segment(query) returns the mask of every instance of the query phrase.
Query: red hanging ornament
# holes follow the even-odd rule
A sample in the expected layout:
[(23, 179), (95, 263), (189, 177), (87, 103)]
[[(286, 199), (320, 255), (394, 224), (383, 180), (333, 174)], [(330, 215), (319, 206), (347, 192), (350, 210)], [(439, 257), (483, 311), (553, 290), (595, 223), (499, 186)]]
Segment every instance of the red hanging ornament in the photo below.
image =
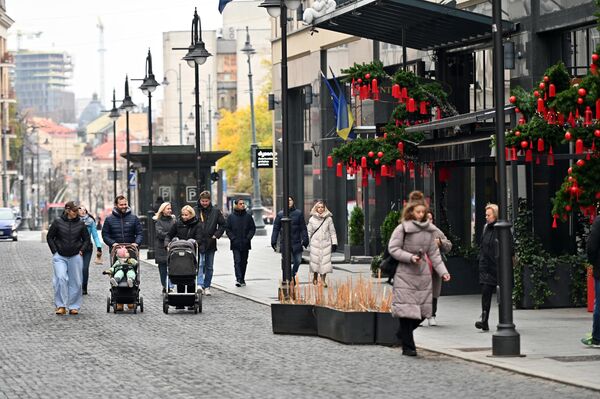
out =
[(426, 115), (427, 113), (426, 103), (425, 101), (421, 101), (420, 104), (420, 114), (422, 115)]
[(373, 151), (369, 151), (367, 155), (368, 155), (369, 158), (373, 158), (375, 154), (374, 153)]
[(593, 53), (591, 57), (591, 58), (594, 63), (598, 61), (600, 58), (600, 57), (597, 53)]
[(336, 176), (338, 177), (342, 177), (343, 168), (343, 164), (340, 162), (337, 163), (336, 172)]
[(332, 166), (333, 168), (333, 157), (330, 155), (328, 155), (327, 158), (327, 167), (331, 168)]
[(544, 113), (545, 109), (545, 107), (544, 100), (542, 98), (538, 98), (537, 103), (537, 111), (540, 113)]
[(522, 140), (520, 144), (521, 148), (525, 149), (526, 148), (530, 145), (529, 144), (526, 140)]
[(554, 213), (553, 218), (552, 228), (555, 229), (557, 228), (557, 220), (558, 216), (559, 215), (555, 214)]
[(528, 162), (532, 162), (533, 159), (532, 154), (532, 150), (528, 148), (525, 154), (525, 161)]
[(509, 102), (512, 104), (515, 104), (517, 100), (516, 96), (512, 95), (514, 96), (510, 96), (509, 98)]
[(404, 153), (404, 144), (401, 140), (399, 143), (398, 141), (397, 147), (401, 155), (402, 154)]
[(361, 85), (360, 88), (360, 98), (361, 100), (365, 100), (369, 99), (369, 86), (367, 85)]
[(363, 169), (361, 181), (361, 186), (363, 187), (367, 187), (368, 185), (368, 174), (365, 169)]
[(375, 165), (379, 165), (380, 163), (380, 161), (377, 157), (374, 161)]
[(570, 141), (572, 139), (572, 135), (570, 131), (567, 131), (564, 136), (565, 140)]
[(572, 174), (572, 167), (569, 167), (567, 171), (569, 173), (567, 174)]
[(555, 97), (556, 93), (556, 88), (554, 84), (552, 82), (549, 86), (549, 89), (548, 96), (551, 98)]
[(584, 149), (584, 144), (582, 139), (577, 139), (575, 144), (575, 148), (576, 154), (582, 154)]
[(537, 148), (538, 152), (543, 152), (544, 150), (544, 141), (541, 137), (537, 142)]
[(361, 156), (361, 168), (366, 168), (367, 166), (367, 159), (364, 155), (362, 158)]
[(406, 87), (402, 87), (401, 92), (401, 99), (406, 100), (404, 99), (408, 99), (408, 94), (407, 89)]
[(575, 126), (575, 119), (572, 112), (570, 112), (568, 117), (567, 122), (568, 123), (574, 128)]
[(512, 155), (512, 159), (513, 161), (517, 161), (517, 152), (516, 147), (512, 147), (511, 150)]
[(377, 79), (372, 79), (371, 84), (371, 91), (373, 100), (378, 101), (379, 101), (379, 92)]
[(388, 174), (388, 168), (385, 164), (381, 166), (381, 175), (383, 176), (387, 176)]
[(541, 90), (545, 90), (545, 85), (543, 82), (539, 84), (539, 89)]
[(398, 85), (397, 83), (392, 85), (392, 97), (398, 99), (400, 99), (401, 94), (400, 89), (399, 83)]
[(413, 98), (409, 98), (408, 101), (407, 111), (410, 113), (414, 113), (416, 110), (416, 106), (415, 101)]
[(515, 130), (515, 135), (516, 137), (520, 137), (521, 135), (521, 133), (518, 129), (516, 132)]
[(547, 161), (547, 165), (549, 166), (554, 166), (554, 156), (552, 147), (551, 145), (548, 154)]
[(402, 169), (402, 162), (399, 158), (398, 160), (397, 158), (395, 167), (396, 171), (401, 171)]
[(581, 97), (580, 96), (577, 100), (577, 104), (582, 105), (584, 103), (584, 99)]
[(585, 165), (585, 161), (583, 159), (579, 159), (576, 163), (577, 166), (579, 167), (583, 167)]
[(384, 154), (382, 151), (379, 151), (377, 154), (378, 157), (381, 158), (385, 155)]
[(587, 92), (585, 88), (582, 88), (578, 89), (578, 94), (581, 98), (582, 97), (586, 96)]
[(571, 205), (568, 205), (568, 204), (563, 208), (568, 212), (570, 212), (572, 209)]
[(540, 95), (539, 91), (535, 90), (534, 92), (534, 96), (537, 97), (541, 96)]

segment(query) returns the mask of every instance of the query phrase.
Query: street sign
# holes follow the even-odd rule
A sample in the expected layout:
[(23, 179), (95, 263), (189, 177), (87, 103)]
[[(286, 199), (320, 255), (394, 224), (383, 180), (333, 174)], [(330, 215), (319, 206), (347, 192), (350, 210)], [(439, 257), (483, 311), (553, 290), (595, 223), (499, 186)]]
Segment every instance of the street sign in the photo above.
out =
[(197, 201), (198, 197), (196, 186), (186, 186), (186, 202), (193, 203), (195, 203)]
[(255, 154), (254, 159), (256, 159), (256, 168), (273, 168), (274, 164), (275, 156), (275, 151), (271, 148), (255, 148)]
[(136, 173), (134, 172), (130, 172), (129, 175), (129, 187), (132, 188), (136, 188), (137, 184)]
[(159, 186), (159, 195), (165, 203), (166, 202), (170, 202), (171, 200), (171, 187), (169, 186)]

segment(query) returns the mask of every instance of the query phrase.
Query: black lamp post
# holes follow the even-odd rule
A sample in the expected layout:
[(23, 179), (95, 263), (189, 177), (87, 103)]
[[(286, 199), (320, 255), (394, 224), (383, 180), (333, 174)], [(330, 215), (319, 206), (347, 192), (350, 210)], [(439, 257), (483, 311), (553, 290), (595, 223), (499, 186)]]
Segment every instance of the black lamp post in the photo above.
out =
[(245, 44), (241, 51), (247, 55), (248, 68), (249, 88), (250, 101), (252, 138), (251, 149), (252, 168), (253, 180), (253, 190), (252, 209), (253, 217), (256, 227), (256, 235), (263, 236), (267, 234), (262, 216), (263, 210), (260, 192), (260, 179), (256, 156), (256, 150), (258, 146), (256, 136), (255, 116), (254, 107), (252, 71), (251, 70), (251, 56), (256, 53), (250, 42), (250, 39), (248, 27), (246, 27), (247, 37)]
[(282, 188), (283, 216), (281, 220), (282, 224), (282, 251), (283, 289), (284, 295), (288, 295), (286, 287), (292, 279), (291, 264), (291, 221), (289, 217), (289, 208), (288, 204), (289, 192), (289, 153), (290, 155), (289, 141), (287, 103), (288, 79), (287, 56), (287, 9), (294, 10), (298, 8), (300, 4), (300, 0), (266, 0), (259, 6), (265, 8), (271, 17), (275, 18), (280, 17), (281, 37), (281, 103), (282, 125), (282, 145), (283, 181)]
[(205, 49), (205, 44), (202, 40), (201, 22), (196, 7), (194, 14), (191, 30), (191, 43), (188, 49), (188, 53), (182, 58), (187, 62), (190, 67), (194, 67), (195, 77), (195, 86), (194, 90), (195, 100), (195, 137), (196, 169), (196, 185), (197, 195), (198, 197), (203, 187), (202, 182), (200, 166), (201, 153), (200, 130), (200, 112), (199, 89), (199, 65), (203, 65), (211, 54)]
[(492, 5), (493, 23), (492, 27), (494, 64), (493, 72), (494, 76), (496, 139), (496, 153), (499, 195), (499, 211), (498, 220), (494, 227), (498, 229), (499, 253), (498, 265), (500, 269), (499, 278), (500, 287), (499, 322), (497, 329), (493, 336), (492, 345), (492, 355), (497, 356), (520, 356), (520, 335), (516, 330), (513, 322), (512, 301), (512, 289), (513, 269), (512, 265), (510, 229), (512, 225), (507, 219), (507, 184), (505, 150), (505, 142), (504, 89), (505, 85), (504, 76), (504, 67), (502, 35), (501, 0), (493, 0)]
[(109, 117), (113, 122), (113, 186), (114, 198), (116, 198), (118, 194), (117, 193), (117, 150), (116, 123), (120, 116), (119, 110), (116, 106), (116, 94), (113, 88), (113, 96), (112, 103), (113, 105), (109, 115)]
[(129, 183), (130, 161), (129, 157), (130, 155), (130, 143), (129, 116), (129, 112), (132, 111), (135, 106), (131, 99), (129, 92), (128, 76), (126, 76), (125, 83), (125, 92), (124, 99), (119, 109), (125, 111), (126, 117), (126, 165), (125, 178), (127, 190), (127, 200), (131, 202), (131, 195)]
[(160, 84), (155, 79), (152, 69), (152, 59), (150, 49), (146, 58), (146, 71), (144, 80), (140, 88), (144, 94), (148, 96), (148, 133), (149, 131), (148, 152), (149, 156), (148, 160), (147, 183), (147, 198), (148, 202), (147, 219), (148, 231), (149, 235), (148, 240), (148, 250), (147, 259), (154, 259), (154, 232), (152, 220), (154, 213), (152, 209), (153, 195), (153, 147), (152, 124), (152, 108), (151, 104), (152, 94)]

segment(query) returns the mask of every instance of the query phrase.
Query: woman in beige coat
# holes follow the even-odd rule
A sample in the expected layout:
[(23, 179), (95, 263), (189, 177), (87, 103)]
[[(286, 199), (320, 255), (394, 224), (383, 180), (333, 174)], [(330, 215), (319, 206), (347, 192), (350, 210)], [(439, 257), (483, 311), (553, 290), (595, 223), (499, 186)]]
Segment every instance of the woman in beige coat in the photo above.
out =
[(399, 319), (400, 329), (398, 335), (402, 338), (403, 355), (416, 356), (416, 347), (414, 341), (413, 332), (424, 319), (431, 316), (432, 306), (432, 272), (426, 260), (426, 256), (431, 260), (434, 271), (440, 275), (444, 281), (450, 281), (450, 276), (443, 262), (435, 240), (435, 233), (436, 229), (426, 218), (427, 207), (421, 202), (411, 202), (405, 206), (401, 223), (393, 232), (388, 245), (388, 249), (391, 256), (399, 261), (394, 278), (392, 308), (392, 316)]
[(309, 238), (310, 260), (310, 270), (313, 274), (313, 284), (317, 284), (319, 275), (320, 275), (323, 286), (327, 288), (326, 278), (326, 274), (332, 272), (332, 265), (331, 258), (332, 252), (335, 252), (337, 248), (337, 237), (331, 214), (322, 201), (318, 201), (312, 208), (310, 217), (307, 228)]

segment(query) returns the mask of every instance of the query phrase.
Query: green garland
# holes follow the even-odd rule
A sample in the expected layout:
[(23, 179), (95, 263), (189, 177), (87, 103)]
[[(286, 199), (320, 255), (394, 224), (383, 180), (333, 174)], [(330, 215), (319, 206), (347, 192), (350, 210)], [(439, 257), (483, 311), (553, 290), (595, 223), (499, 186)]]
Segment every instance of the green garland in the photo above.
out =
[(341, 71), (345, 76), (341, 80), (346, 83), (357, 82), (360, 78), (363, 83), (370, 83), (372, 79), (376, 79), (380, 83), (390, 77), (384, 70), (382, 61), (377, 60), (367, 64), (364, 63), (360, 64), (354, 63), (354, 65)]
[[(592, 212), (592, 210), (586, 211), (587, 208), (593, 207), (594, 214), (600, 198), (600, 158), (595, 156), (584, 162), (582, 166), (575, 164), (570, 168), (570, 172), (552, 200), (553, 205), (552, 214), (556, 217), (564, 221), (572, 211), (578, 211), (583, 209), (585, 213)], [(578, 191), (573, 192), (573, 186), (578, 187)]]

